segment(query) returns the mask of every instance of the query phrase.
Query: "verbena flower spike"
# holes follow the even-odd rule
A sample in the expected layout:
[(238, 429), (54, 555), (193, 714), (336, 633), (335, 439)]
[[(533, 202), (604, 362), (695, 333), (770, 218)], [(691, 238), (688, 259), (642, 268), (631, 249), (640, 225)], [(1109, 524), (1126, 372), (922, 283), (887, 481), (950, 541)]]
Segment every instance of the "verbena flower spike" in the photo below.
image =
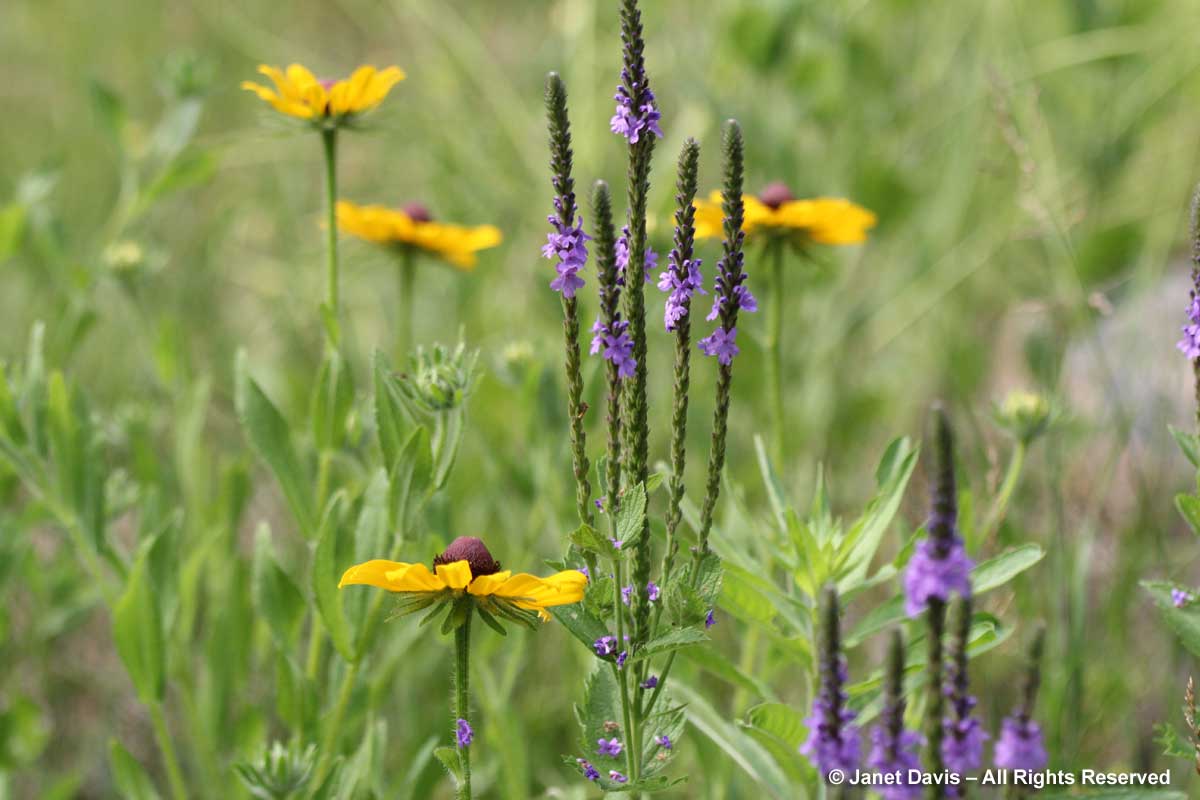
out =
[(1001, 731), (995, 746), (994, 759), (996, 767), (1014, 770), (1040, 770), (1045, 768), (1049, 761), (1043, 740), (1041, 728), (1032, 716), (1040, 683), (1041, 662), (1044, 645), (1044, 628), (1039, 628), (1033, 638), (1029, 652), (1029, 661), (1022, 690), (1021, 702), (1013, 714), (1003, 720)]
[(910, 770), (920, 770), (919, 749), (923, 739), (919, 733), (905, 729), (904, 720), (906, 705), (903, 692), (905, 655), (903, 635), (898, 631), (894, 631), (890, 640), (884, 690), (884, 706), (879, 725), (872, 730), (872, 749), (867, 762), (870, 767), (880, 773), (894, 773), (899, 775), (900, 783), (877, 787), (882, 800), (915, 800), (922, 795), (922, 784), (908, 780)]
[(549, 130), (551, 181), (555, 194), (553, 204), (556, 212), (547, 218), (555, 230), (547, 236), (547, 242), (542, 251), (545, 257), (558, 260), (556, 267), (557, 276), (549, 285), (561, 294), (564, 319), (563, 325), (568, 393), (568, 407), (578, 515), (582, 523), (589, 524), (593, 519), (584, 419), (586, 407), (582, 400), (582, 382), (579, 331), (580, 327), (576, 291), (586, 284), (578, 275), (589, 257), (585, 242), (591, 238), (582, 231), (582, 218), (576, 220), (576, 201), (572, 171), (573, 158), (566, 87), (559, 75), (551, 72), (546, 81), (545, 98)]
[(823, 589), (820, 608), (819, 685), (813, 701), (811, 714), (805, 723), (809, 731), (809, 737), (798, 751), (811, 761), (825, 780), (834, 769), (850, 775), (857, 769), (860, 758), (859, 730), (852, 724), (857, 714), (847, 706), (846, 684), (848, 680), (846, 661), (841, 649), (839, 600), (836, 587), (830, 584)]
[(338, 586), (369, 585), (394, 593), (399, 597), (394, 616), (403, 616), (429, 609), (422, 625), (441, 618), (441, 633), (455, 633), (455, 688), (452, 716), (457, 755), (440, 752), (439, 757), (455, 776), (459, 800), (471, 799), (470, 747), (473, 741), (469, 697), (469, 657), (471, 618), (477, 614), (482, 621), (501, 635), (506, 634), (502, 622), (515, 622), (535, 629), (538, 618), (549, 620), (546, 609), (580, 602), (588, 579), (580, 570), (564, 570), (545, 578), (503, 570), (482, 541), (473, 537), (459, 537), (434, 559), (432, 571), (422, 563), (407, 563), (376, 559), (348, 568)]
[(1190, 212), (1190, 231), (1192, 242), (1192, 284), (1187, 311), (1187, 323), (1182, 326), (1182, 336), (1176, 346), (1193, 365), (1196, 406), (1195, 412), (1197, 428), (1200, 432), (1200, 184), (1194, 191)]
[(606, 363), (607, 405), (606, 411), (607, 437), (607, 453), (601, 478), (605, 493), (613, 494), (614, 502), (608, 510), (614, 510), (616, 495), (620, 488), (621, 400), (621, 382), (633, 373), (632, 341), (628, 350), (613, 351), (612, 332), (624, 335), (627, 324), (620, 318), (620, 286), (618, 282), (611, 198), (608, 185), (603, 181), (597, 181), (593, 187), (592, 206), (596, 224), (596, 254), (598, 291), (600, 303), (600, 315), (593, 327), (595, 334), (592, 345), (592, 353), (596, 354), (603, 346)]
[[(951, 607), (949, 656), (946, 663), (947, 672), (943, 692), (949, 705), (943, 721), (942, 757), (946, 769), (963, 776), (982, 767), (983, 747), (988, 735), (974, 712), (977, 702), (975, 697), (970, 694), (968, 667), (968, 647), (972, 613), (972, 600), (968, 597), (959, 597)], [(946, 786), (947, 797), (961, 798), (966, 796), (965, 781), (957, 785)]]

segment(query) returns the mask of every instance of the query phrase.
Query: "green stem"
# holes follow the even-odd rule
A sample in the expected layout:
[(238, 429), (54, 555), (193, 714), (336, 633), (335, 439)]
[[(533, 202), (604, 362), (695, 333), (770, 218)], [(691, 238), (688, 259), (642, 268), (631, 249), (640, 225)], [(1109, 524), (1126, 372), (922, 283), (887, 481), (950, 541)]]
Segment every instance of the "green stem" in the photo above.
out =
[[(618, 684), (622, 709), (626, 747), (626, 770), (630, 779), (635, 781), (638, 770), (638, 764), (635, 756), (637, 752), (634, 746), (635, 738), (635, 720), (631, 706), (626, 677), (626, 671), (612, 664), (614, 679)], [(621, 589), (623, 577), (622, 562), (619, 556), (613, 559), (613, 596), (616, 619), (616, 627), (617, 649), (624, 647), (624, 613), (622, 609), (623, 602), (621, 594)], [(610, 518), (616, 515), (610, 514)]]
[(155, 702), (149, 706), (149, 710), (155, 738), (162, 755), (172, 795), (175, 800), (186, 800), (188, 795), (179, 762), (163, 711), (161, 703)]
[[(470, 727), (469, 684), (469, 660), (471, 613), (468, 613), (465, 622), (455, 630), (455, 706), (454, 711), (455, 717), (454, 728), (457, 733), (457, 719), (465, 720)], [(462, 775), (457, 787), (456, 800), (471, 800), (472, 795), (471, 784), (470, 746), (459, 746), (458, 751)]]
[(980, 542), (989, 542), (996, 534), (1006, 515), (1008, 506), (1019, 480), (1023, 467), (1027, 450), (1026, 444), (1022, 441), (1018, 440), (1015, 446), (1002, 484), (985, 520), (979, 539)]
[(407, 353), (414, 348), (413, 331), (413, 318), (415, 275), (415, 263), (413, 250), (406, 247), (401, 254), (398, 274), (399, 282), (398, 318), (396, 331), (397, 343), (396, 357), (400, 365), (404, 363)]
[(306, 661), (305, 674), (309, 680), (315, 680), (320, 666), (322, 650), (324, 629), (318, 615), (313, 613), (310, 631), (309, 644)]
[[(327, 227), (327, 304), (328, 312), (335, 324), (335, 331), (339, 318), (339, 282), (337, 245), (338, 239), (336, 213), (337, 187), (337, 171), (336, 158), (337, 128), (330, 127), (322, 130), (322, 134), (325, 168)], [(338, 343), (335, 338), (329, 343), (336, 348)]]
[(784, 242), (774, 242), (767, 246), (774, 257), (770, 260), (772, 280), (768, 311), (767, 358), (767, 379), (772, 418), (772, 456), (778, 468), (783, 469), (785, 441), (785, 407), (783, 393), (782, 335), (784, 300)]
[(315, 772), (314, 785), (321, 785), (332, 767), (334, 754), (340, 735), (343, 722), (356, 681), (361, 661), (356, 661), (349, 665), (343, 678), (331, 717), (322, 744), (318, 763)]

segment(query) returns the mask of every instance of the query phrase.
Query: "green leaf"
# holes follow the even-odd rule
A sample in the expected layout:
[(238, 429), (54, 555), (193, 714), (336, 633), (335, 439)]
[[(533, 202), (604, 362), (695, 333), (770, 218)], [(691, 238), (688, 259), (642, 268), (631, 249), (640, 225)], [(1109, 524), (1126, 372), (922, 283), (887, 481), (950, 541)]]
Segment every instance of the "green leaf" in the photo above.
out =
[(815, 772), (810, 763), (797, 752), (808, 732), (801, 715), (789, 706), (777, 703), (764, 703), (750, 709), (743, 725), (746, 732), (768, 751), (793, 784), (806, 785), (813, 783)]
[(320, 526), (318, 541), (314, 554), (311, 573), (312, 591), (317, 609), (334, 645), (342, 656), (349, 661), (356, 660), (350, 629), (343, 612), (343, 596), (338, 587), (340, 572), (337, 560), (338, 538), (343, 526), (346, 502), (344, 493), (340, 491), (331, 498)]
[(391, 506), (394, 520), (402, 537), (411, 534), (418, 514), (430, 497), (434, 483), (434, 469), (429, 435), (426, 427), (420, 426), (411, 431), (399, 452), (396, 460), (390, 471), (390, 486)]
[(610, 541), (588, 524), (581, 524), (577, 529), (571, 532), (568, 536), (569, 541), (581, 551), (596, 553), (604, 557), (611, 558), (615, 556), (616, 552)]
[(127, 117), (123, 101), (117, 93), (102, 83), (96, 80), (91, 80), (88, 87), (93, 106), (103, 125), (105, 132), (119, 149), (124, 149), (124, 139)]
[(311, 407), (311, 424), (315, 443), (320, 450), (333, 450), (341, 447), (346, 437), (348, 418), (353, 407), (354, 395), (353, 382), (348, 362), (344, 361), (336, 350), (329, 350), (323, 361), (313, 393)]
[[(581, 729), (579, 744), (584, 753), (595, 753), (596, 740), (615, 737), (627, 742), (627, 732), (620, 728), (619, 723), (622, 717), (618, 686), (609, 664), (596, 664), (586, 679), (583, 706), (576, 706), (576, 715)], [(611, 757), (598, 757), (597, 764), (615, 762)], [(613, 766), (599, 770), (604, 774)]]
[(212, 177), (216, 170), (217, 162), (216, 157), (209, 151), (197, 150), (177, 157), (155, 177), (155, 178), (142, 192), (130, 213), (130, 219), (136, 219), (158, 201), (169, 194), (205, 183)]
[(622, 549), (627, 549), (634, 546), (644, 533), (647, 498), (645, 486), (639, 483), (631, 487), (622, 495), (620, 504), (615, 517), (616, 538), (622, 542)]
[(979, 595), (999, 587), (1014, 579), (1017, 575), (1038, 563), (1045, 555), (1041, 547), (1035, 544), (1025, 544), (976, 565), (971, 574), (971, 582), (973, 593)]
[(839, 590), (844, 593), (852, 589), (864, 579), (884, 534), (894, 519), (916, 464), (918, 452), (909, 439), (901, 438), (892, 442), (884, 453), (876, 472), (878, 491), (867, 507), (863, 515), (850, 530), (840, 548), (839, 562), (844, 565), (844, 576), (839, 581)]
[(695, 729), (715, 744), (740, 769), (771, 797), (777, 800), (789, 800), (796, 795), (787, 778), (771, 756), (760, 744), (724, 719), (723, 715), (711, 706), (703, 695), (681, 682), (672, 680), (672, 690), (679, 700), (687, 704), (687, 719)]
[(1149, 593), (1168, 625), (1187, 649), (1194, 655), (1200, 656), (1200, 606), (1190, 605), (1176, 609), (1171, 597), (1171, 590), (1175, 588), (1173, 584), (1161, 581), (1142, 581), (1141, 585)]
[(581, 642), (594, 654), (593, 645), (596, 640), (609, 634), (607, 627), (602, 621), (587, 611), (582, 602), (568, 605), (551, 607), (546, 610), (577, 639)]
[(1175, 439), (1181, 450), (1194, 468), (1200, 469), (1200, 436), (1184, 431), (1177, 429), (1173, 426), (1168, 426), (1171, 433)]
[(708, 641), (708, 636), (700, 629), (688, 627), (690, 628), (677, 628), (652, 639), (639, 649), (629, 658), (629, 662), (635, 662)]
[(266, 621), (279, 649), (285, 653), (290, 651), (295, 642), (307, 608), (305, 599), (297, 586), (277, 564), (272, 550), (270, 527), (263, 522), (256, 530), (252, 585), (252, 596), (258, 614)]
[(1200, 497), (1188, 494), (1176, 494), (1175, 501), (1176, 507), (1195, 534), (1200, 535)]
[(254, 449), (272, 471), (280, 485), (290, 509), (303, 535), (307, 538), (313, 537), (317, 531), (316, 514), (311, 487), (294, 449), (290, 428), (282, 415), (254, 380), (249, 376), (244, 352), (238, 352), (236, 368), (237, 390), (237, 411), (241, 425)]
[(375, 418), (380, 447), (384, 458), (385, 465), (389, 471), (394, 467), (408, 436), (409, 425), (405, 416), (399, 392), (391, 378), (391, 371), (385, 356), (381, 351), (376, 351), (373, 364)]
[(0, 264), (16, 253), (21, 246), (24, 235), (26, 219), (26, 211), (24, 206), (16, 203), (12, 203), (0, 208)]
[[(972, 593), (977, 597), (1005, 584), (1040, 561), (1045, 554), (1039, 545), (1026, 544), (976, 565), (971, 574)], [(845, 637), (845, 647), (855, 647), (871, 635), (907, 619), (903, 595), (898, 595), (875, 607), (850, 630)]]
[(454, 747), (448, 746), (444, 746), (434, 749), (434, 755), (454, 781), (456, 787), (462, 782), (463, 776), (461, 763), (458, 752)]
[(158, 800), (159, 796), (151, 779), (142, 766), (125, 748), (117, 739), (109, 739), (109, 762), (114, 782), (121, 797), (130, 800)]
[(165, 640), (158, 601), (149, 572), (149, 554), (151, 542), (143, 543), (134, 566), (127, 579), (125, 590), (114, 606), (112, 612), (112, 634), (118, 653), (130, 676), (139, 698), (147, 705), (161, 702), (165, 689), (165, 667), (166, 657)]

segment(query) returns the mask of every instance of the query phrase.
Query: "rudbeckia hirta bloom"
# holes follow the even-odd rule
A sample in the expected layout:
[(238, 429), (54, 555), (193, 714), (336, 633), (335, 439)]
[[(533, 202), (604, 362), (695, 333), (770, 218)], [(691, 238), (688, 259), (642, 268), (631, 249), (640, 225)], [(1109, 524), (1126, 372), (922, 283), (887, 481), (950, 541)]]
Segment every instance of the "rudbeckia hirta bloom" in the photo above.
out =
[[(786, 185), (777, 182), (768, 185), (759, 196), (743, 195), (744, 215), (743, 229), (748, 237), (772, 236), (798, 237), (801, 243), (808, 242), (831, 245), (848, 245), (866, 241), (868, 230), (877, 223), (874, 213), (846, 199), (834, 198), (795, 199)], [(696, 236), (703, 238), (721, 237), (723, 218), (720, 192), (713, 192), (708, 201), (697, 200), (695, 218)]]
[(425, 207), (418, 204), (411, 204), (399, 210), (376, 205), (360, 206), (342, 199), (337, 205), (337, 225), (342, 231), (377, 244), (400, 249), (407, 248), (429, 254), (457, 268), (468, 271), (476, 267), (478, 251), (497, 246), (503, 238), (499, 229), (492, 225), (466, 226), (435, 221)]
[(550, 619), (545, 609), (580, 602), (589, 579), (578, 570), (565, 570), (545, 578), (503, 570), (479, 538), (459, 537), (453, 541), (446, 551), (434, 559), (432, 572), (424, 563), (408, 563), (385, 560), (373, 560), (348, 568), (338, 586), (369, 585), (402, 595), (402, 612), (415, 611), (439, 602), (463, 603), (471, 600), (486, 622), (491, 626), (497, 617), (523, 622), (530, 622), (536, 614), (544, 620)]
[(299, 64), (291, 64), (284, 70), (268, 65), (260, 65), (257, 71), (272, 80), (274, 89), (249, 81), (242, 82), (241, 87), (252, 92), (279, 112), (290, 116), (319, 123), (340, 122), (376, 107), (385, 99), (394, 85), (405, 79), (405, 72), (394, 66), (381, 70), (369, 65), (361, 66), (348, 78), (339, 80), (323, 80), (316, 78), (311, 71)]

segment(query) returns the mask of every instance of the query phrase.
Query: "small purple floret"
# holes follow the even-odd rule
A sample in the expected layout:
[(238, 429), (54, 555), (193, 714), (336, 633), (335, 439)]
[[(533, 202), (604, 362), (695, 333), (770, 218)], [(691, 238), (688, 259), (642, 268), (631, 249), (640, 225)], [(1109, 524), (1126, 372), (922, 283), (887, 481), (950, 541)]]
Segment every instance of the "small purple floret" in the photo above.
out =
[(719, 363), (723, 365), (729, 365), (735, 356), (741, 352), (736, 343), (737, 329), (727, 330), (723, 328), (718, 328), (711, 334), (698, 342), (698, 347), (707, 355), (717, 357)]
[(467, 720), (460, 718), (456, 722), (456, 734), (457, 744), (459, 748), (465, 748), (470, 746), (473, 740), (473, 731)]
[(619, 783), (626, 783), (628, 779), (621, 773), (616, 770), (610, 770), (609, 775), (610, 780)]
[(614, 654), (617, 642), (616, 637), (611, 635), (607, 635), (597, 639), (593, 646), (598, 656), (606, 656)]
[(595, 782), (599, 780), (600, 774), (588, 760), (581, 758), (577, 758), (577, 762), (584, 772), (584, 775), (587, 780)]
[[(630, 82), (628, 70), (622, 70), (622, 84), (618, 88), (614, 98), (617, 102), (615, 113), (610, 120), (610, 128), (612, 132), (623, 136), (632, 144), (637, 144), (646, 131), (662, 139), (663, 135), (659, 125), (661, 115), (655, 104), (655, 95), (648, 86), (639, 92), (636, 83)], [(641, 103), (635, 111), (634, 106), (635, 102), (625, 84), (632, 83), (633, 93), (640, 96)]]
[(909, 770), (920, 770), (919, 750), (924, 738), (914, 731), (902, 731), (898, 737), (893, 736), (886, 726), (882, 725), (872, 729), (871, 735), (873, 747), (866, 764), (880, 773), (900, 773), (900, 784), (875, 787), (883, 800), (916, 800), (921, 797), (923, 789), (920, 783), (912, 783), (908, 781)]
[(1175, 588), (1171, 590), (1171, 596), (1172, 602), (1175, 608), (1182, 608), (1192, 602), (1193, 596), (1187, 591)]
[(650, 602), (655, 602), (659, 599), (661, 592), (660, 588), (653, 582), (649, 582), (647, 585), (647, 597)]
[[(630, 235), (630, 230), (628, 225), (622, 227), (622, 233), (617, 239), (614, 246), (615, 263), (618, 269), (617, 286), (625, 286), (625, 274), (630, 255), (629, 239)], [(651, 270), (657, 266), (658, 260), (658, 254), (647, 245), (645, 249), (644, 260), (644, 278), (647, 283), (651, 282)]]
[(598, 754), (602, 756), (613, 757), (617, 757), (623, 752), (623, 744), (614, 736), (611, 740), (607, 741), (603, 739), (598, 740), (597, 746)]
[[(581, 215), (574, 226), (564, 223), (559, 216), (551, 215), (547, 218), (556, 231), (547, 234), (547, 244), (542, 247), (542, 255), (549, 259), (558, 259), (556, 266), (557, 277), (550, 284), (551, 288), (569, 298), (574, 297), (576, 291), (585, 285), (583, 279), (578, 276), (578, 272), (585, 266), (588, 256), (586, 242), (592, 238), (583, 231), (583, 219)], [(556, 198), (554, 204), (561, 212), (562, 208), (562, 198)]]
[(664, 734), (655, 738), (655, 742), (664, 749), (668, 750), (672, 749), (672, 743), (668, 735)]
[(705, 625), (706, 629), (710, 628), (716, 624), (718, 624), (714, 614), (714, 609), (709, 609), (706, 615), (705, 621)]
[(1195, 285), (1190, 294), (1190, 300), (1187, 310), (1188, 324), (1181, 327), (1183, 335), (1177, 344), (1177, 348), (1190, 360), (1194, 361), (1200, 358), (1200, 270), (1192, 275)]
[(644, 681), (640, 685), (642, 689), (653, 689), (658, 686), (659, 680), (657, 676), (651, 675)]
[(622, 587), (621, 592), (622, 601), (625, 605), (630, 606), (631, 602), (633, 587), (629, 586)]

